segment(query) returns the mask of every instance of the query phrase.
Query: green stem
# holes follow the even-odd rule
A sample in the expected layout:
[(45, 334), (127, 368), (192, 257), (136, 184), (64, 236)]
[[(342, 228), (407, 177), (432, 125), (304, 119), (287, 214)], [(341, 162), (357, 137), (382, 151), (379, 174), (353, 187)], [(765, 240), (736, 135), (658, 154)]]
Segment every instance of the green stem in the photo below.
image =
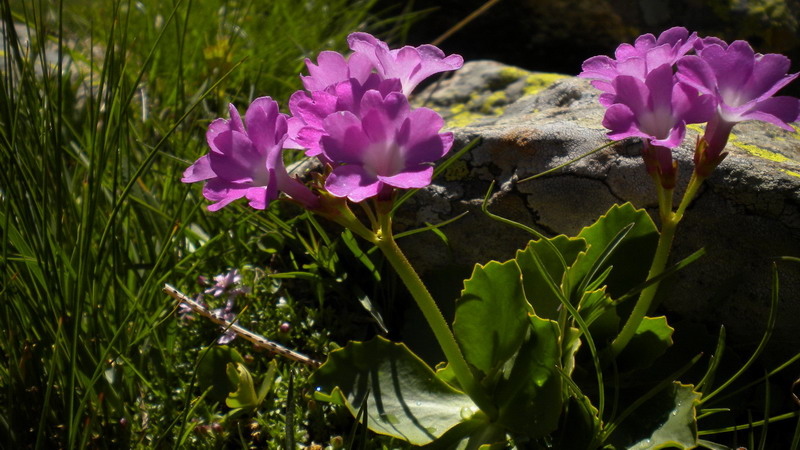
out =
[[(662, 220), (662, 228), (655, 255), (648, 274), (648, 280), (660, 275), (666, 266), (677, 226), (681, 220), (686, 209), (702, 183), (704, 178), (694, 172), (676, 213), (671, 213), (671, 198), (672, 190), (666, 190), (659, 187), (659, 203)], [(650, 308), (660, 283), (653, 283), (642, 291), (636, 304), (627, 321), (618, 335), (611, 344), (610, 349), (611, 356), (615, 357), (621, 353), (633, 337)], [(668, 204), (670, 209), (665, 209)]]
[(383, 253), (410, 292), (425, 317), (456, 376), (462, 388), (485, 414), (493, 419), (497, 417), (497, 410), (482, 387), (475, 378), (466, 361), (444, 317), (422, 281), (394, 240), (391, 229), (391, 219), (388, 214), (379, 213), (380, 228), (376, 245)]

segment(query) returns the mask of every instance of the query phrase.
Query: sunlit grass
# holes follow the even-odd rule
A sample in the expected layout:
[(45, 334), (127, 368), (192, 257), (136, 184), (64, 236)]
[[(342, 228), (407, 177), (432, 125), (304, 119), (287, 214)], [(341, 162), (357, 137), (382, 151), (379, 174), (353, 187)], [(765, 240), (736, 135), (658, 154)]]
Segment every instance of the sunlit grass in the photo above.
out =
[[(228, 101), (244, 106), (257, 96), (270, 95), (283, 103), (299, 86), (303, 60), (324, 49), (343, 50), (347, 33), (372, 23), (373, 1), (148, 1), (3, 2), (3, 68), (0, 80), (0, 221), (3, 233), (0, 319), (2, 363), (0, 367), (0, 446), (11, 448), (137, 447), (194, 445), (213, 446), (226, 442), (287, 442), (304, 439), (308, 406), (302, 393), (304, 370), (282, 363), (273, 413), (253, 418), (252, 430), (239, 430), (234, 422), (205, 436), (193, 429), (218, 417), (225, 408), (204, 399), (192, 377), (201, 347), (212, 343), (219, 331), (205, 324), (180, 326), (172, 314), (174, 306), (159, 288), (166, 281), (199, 293), (195, 278), (249, 263), (308, 273), (317, 280), (299, 291), (302, 301), (278, 289), (268, 277), (250, 277), (258, 294), (248, 313), (263, 333), (274, 333), (282, 321), (294, 321), (293, 343), (311, 352), (324, 352), (330, 343), (324, 322), (332, 316), (322, 303), (327, 286), (344, 271), (332, 250), (312, 242), (321, 237), (291, 207), (259, 216), (243, 210), (214, 215), (206, 214), (198, 190), (180, 183), (181, 172), (205, 150), (204, 133), (209, 120), (226, 115)], [(297, 408), (293, 425), (287, 428), (279, 413), (286, 408)], [(259, 375), (267, 362), (256, 362), (252, 372)], [(288, 309), (273, 308), (281, 296)]]

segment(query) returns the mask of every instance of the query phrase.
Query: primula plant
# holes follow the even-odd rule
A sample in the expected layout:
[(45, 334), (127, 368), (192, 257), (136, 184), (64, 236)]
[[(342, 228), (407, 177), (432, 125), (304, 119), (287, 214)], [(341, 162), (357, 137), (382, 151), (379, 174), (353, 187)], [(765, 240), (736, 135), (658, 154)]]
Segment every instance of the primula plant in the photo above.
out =
[[(585, 61), (581, 75), (601, 91), (600, 103), (607, 108), (603, 121), (610, 139), (641, 138), (644, 168), (654, 179), (658, 194), (661, 231), (646, 213), (628, 204), (616, 206), (576, 236), (546, 237), (522, 225), (537, 237), (508, 261), (476, 265), (457, 300), (454, 322), (449, 326), (431, 295), (394, 240), (391, 217), (403, 190), (422, 188), (432, 183), (435, 163), (447, 155), (453, 144), (453, 133), (441, 132), (444, 121), (433, 109), (411, 107), (408, 97), (426, 77), (462, 67), (462, 58), (429, 45), (393, 49), (371, 35), (356, 32), (349, 36), (350, 56), (327, 51), (306, 62), (309, 74), (301, 77), (305, 88), (291, 96), (286, 116), (269, 96), (254, 100), (243, 115), (231, 104), (229, 118), (211, 122), (206, 136), (210, 150), (184, 172), (184, 183), (204, 181), (203, 193), (214, 212), (243, 197), (259, 211), (283, 198), (346, 228), (382, 252), (420, 308), (447, 360), (431, 368), (404, 345), (379, 337), (367, 342), (352, 342), (330, 353), (311, 378), (316, 399), (346, 407), (358, 421), (374, 432), (432, 448), (478, 448), (484, 445), (525, 448), (628, 448), (720, 446), (698, 438), (698, 409), (729, 383), (713, 389), (714, 363), (695, 385), (678, 380), (699, 357), (665, 371), (661, 357), (672, 344), (673, 330), (664, 316), (649, 317), (660, 279), (677, 269), (666, 266), (676, 228), (701, 183), (724, 158), (727, 136), (738, 121), (757, 119), (786, 128), (800, 117), (800, 100), (772, 95), (798, 75), (787, 75), (789, 61), (781, 55), (759, 55), (743, 40), (728, 44), (712, 37), (703, 39), (678, 26), (656, 37), (648, 34), (618, 48), (614, 57), (598, 56)], [(671, 152), (684, 141), (687, 124), (707, 123), (705, 134), (697, 140), (694, 173), (677, 210), (672, 207), (678, 167)], [(283, 155), (295, 150), (319, 161), (318, 169), (303, 180), (287, 173)], [(231, 271), (205, 293), (231, 296), (228, 287), (237, 275)], [(359, 216), (350, 207), (359, 204)]]

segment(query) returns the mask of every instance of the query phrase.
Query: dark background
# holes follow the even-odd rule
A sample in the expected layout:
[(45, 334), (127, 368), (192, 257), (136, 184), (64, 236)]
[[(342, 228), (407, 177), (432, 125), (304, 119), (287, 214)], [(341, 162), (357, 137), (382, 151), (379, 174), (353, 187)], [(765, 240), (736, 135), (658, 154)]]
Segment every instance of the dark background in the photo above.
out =
[[(502, 0), (439, 45), (447, 53), (460, 53), (466, 60), (489, 59), (535, 71), (554, 72), (574, 75), (580, 72), (581, 62), (592, 56), (602, 54), (612, 55), (615, 48), (622, 42), (633, 42), (637, 36), (648, 32), (657, 35), (663, 30), (679, 25), (698, 32), (701, 37), (713, 35), (730, 42), (737, 39), (747, 39), (756, 51), (763, 53), (783, 53), (792, 60), (791, 74), (800, 71), (800, 1), (696, 0), (640, 0), (636, 1), (608, 0)], [(411, 0), (405, 6), (405, 10), (424, 12), (409, 29), (405, 40), (408, 44), (417, 45), (431, 42), (484, 4), (486, 0)], [(800, 82), (794, 82), (782, 94), (800, 96)]]

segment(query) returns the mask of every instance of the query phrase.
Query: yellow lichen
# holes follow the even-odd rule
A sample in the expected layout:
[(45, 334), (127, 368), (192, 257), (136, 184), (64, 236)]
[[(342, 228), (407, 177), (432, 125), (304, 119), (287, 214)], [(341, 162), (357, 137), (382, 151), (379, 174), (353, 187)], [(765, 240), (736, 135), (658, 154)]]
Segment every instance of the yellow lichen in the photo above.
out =
[(733, 145), (746, 151), (752, 155), (766, 159), (776, 162), (785, 162), (789, 161), (794, 162), (792, 159), (778, 153), (773, 152), (759, 147), (755, 145), (749, 144), (744, 143), (739, 141), (733, 141), (732, 143)]
[(789, 124), (794, 130), (795, 131), (791, 133), (791, 136), (796, 139), (800, 140), (800, 126), (798, 126), (793, 124)]
[(704, 127), (703, 127), (698, 124), (687, 124), (686, 127), (687, 128), (701, 134), (704, 133)]
[(561, 79), (569, 77), (566, 75), (554, 73), (535, 73), (530, 75), (526, 79), (526, 86), (524, 90), (524, 95), (534, 95), (545, 89), (551, 85), (556, 81)]
[(443, 176), (446, 181), (457, 181), (462, 180), (468, 177), (469, 173), (469, 169), (465, 161), (461, 160), (457, 160), (444, 171)]
[(504, 83), (509, 84), (513, 82), (526, 76), (530, 75), (530, 72), (516, 67), (506, 67), (501, 69), (499, 73), (500, 78)]
[(797, 177), (800, 178), (800, 173), (794, 172), (795, 171), (785, 170), (781, 170), (791, 176)]
[(451, 128), (462, 128), (471, 124), (484, 116), (480, 114), (467, 110), (464, 104), (459, 104), (450, 108), (451, 117), (447, 121), (447, 126)]
[(499, 107), (494, 107), (499, 103), (504, 103), (508, 100), (505, 91), (499, 91), (489, 95), (484, 101), (481, 106), (480, 111), (485, 114), (494, 114), (498, 115), (502, 113), (503, 108)]

